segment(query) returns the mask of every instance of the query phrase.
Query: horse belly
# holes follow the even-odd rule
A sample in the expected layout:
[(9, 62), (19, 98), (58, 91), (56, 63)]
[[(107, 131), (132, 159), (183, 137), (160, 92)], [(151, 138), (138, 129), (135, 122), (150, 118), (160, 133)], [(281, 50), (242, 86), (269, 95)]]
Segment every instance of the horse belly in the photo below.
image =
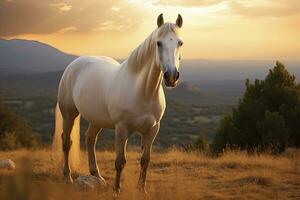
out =
[[(113, 127), (112, 120), (111, 122), (110, 117), (108, 114), (105, 102), (99, 98), (95, 97), (85, 90), (82, 90), (78, 96), (77, 97), (76, 92), (74, 96), (74, 101), (77, 108), (82, 117), (91, 123), (98, 126), (102, 128), (109, 128)], [(96, 95), (94, 96), (98, 96), (100, 95)]]
[(78, 72), (75, 83), (73, 89), (73, 95), (74, 102), (81, 116), (91, 123), (98, 126), (102, 128), (113, 128), (114, 125), (108, 113), (107, 108), (106, 96), (110, 86), (110, 82), (114, 75), (115, 67), (108, 63), (98, 62), (100, 63), (91, 63), (93, 64), (83, 66)]
[(101, 128), (105, 128), (112, 129), (114, 128), (114, 123), (111, 121), (109, 116), (107, 115), (106, 111), (100, 108), (94, 109), (96, 108), (91, 109), (85, 108), (81, 108), (79, 111), (84, 119), (96, 126)]

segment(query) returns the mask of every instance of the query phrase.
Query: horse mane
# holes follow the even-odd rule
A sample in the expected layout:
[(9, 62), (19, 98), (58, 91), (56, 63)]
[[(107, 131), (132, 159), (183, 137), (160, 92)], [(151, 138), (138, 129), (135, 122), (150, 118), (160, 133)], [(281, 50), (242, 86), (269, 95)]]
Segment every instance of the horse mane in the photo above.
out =
[(128, 61), (128, 65), (132, 71), (132, 72), (136, 72), (142, 67), (145, 65), (150, 64), (149, 62), (155, 62), (155, 58), (153, 59), (155, 55), (156, 51), (155, 52), (156, 44), (156, 38), (165, 36), (169, 33), (172, 32), (177, 34), (178, 32), (178, 28), (176, 24), (170, 23), (165, 23), (156, 29), (135, 49), (133, 51), (130, 55), (127, 60)]

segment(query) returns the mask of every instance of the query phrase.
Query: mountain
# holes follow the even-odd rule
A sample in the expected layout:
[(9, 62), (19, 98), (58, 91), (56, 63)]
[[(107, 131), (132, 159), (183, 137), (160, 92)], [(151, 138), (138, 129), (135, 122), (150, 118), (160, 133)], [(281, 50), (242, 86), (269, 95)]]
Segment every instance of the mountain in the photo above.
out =
[(51, 46), (37, 41), (16, 39), (8, 40), (0, 39), (0, 69), (1, 75), (5, 74), (18, 73), (23, 74), (27, 71), (34, 73), (35, 72), (45, 72), (63, 70), (70, 62), (74, 60), (77, 56), (65, 53)]
[(175, 88), (170, 89), (168, 88), (165, 89), (165, 93), (167, 97), (167, 99), (171, 99), (176, 102), (187, 105), (203, 105), (201, 106), (210, 105), (225, 105), (234, 104), (240, 96), (242, 92), (241, 91), (243, 87), (243, 82), (236, 82), (238, 85), (232, 88), (227, 84), (227, 80), (223, 84), (228, 86), (224, 86), (224, 90), (228, 89), (228, 87), (233, 90), (232, 95), (224, 95), (220, 93), (219, 84), (212, 84), (209, 82), (182, 82)]
[[(0, 38), (0, 76), (19, 73), (20, 74), (25, 74), (39, 72), (62, 71), (71, 62), (78, 56), (65, 53), (47, 44), (36, 41), (19, 39), (5, 40)], [(239, 81), (248, 78), (252, 79), (256, 78), (263, 79), (268, 72), (268, 70), (275, 65), (276, 60), (214, 60), (196, 59), (192, 60), (184, 59), (181, 64), (180, 72), (181, 80), (185, 82), (193, 81), (194, 82), (202, 81), (219, 82), (237, 80)], [(289, 71), (295, 75), (300, 81), (300, 60), (279, 60), (284, 63)]]
[(29, 73), (17, 73), (13, 74), (13, 73), (6, 75), (1, 76), (0, 83), (1, 86), (8, 89), (18, 89), (29, 90), (33, 88), (37, 89), (38, 90), (56, 90), (58, 87), (59, 82), (61, 77), (63, 73), (63, 71), (51, 71), (53, 72)]
[[(217, 103), (221, 102), (225, 103), (235, 101), (244, 92), (244, 82), (246, 78), (254, 79), (255, 78), (263, 79), (275, 63), (275, 60), (212, 60), (197, 59), (193, 60), (183, 60), (180, 69), (180, 78), (183, 83), (174, 89), (166, 90), (167, 96), (179, 102), (192, 103), (199, 103), (199, 98), (201, 103)], [(9, 88), (38, 88), (56, 89), (60, 78), (63, 71), (68, 64), (78, 57), (77, 56), (65, 53), (49, 45), (37, 41), (16, 39), (8, 40), (0, 39), (0, 84)], [(283, 62), (291, 73), (295, 74), (299, 82), (300, 78), (300, 60), (283, 60)]]
[[(175, 88), (165, 88), (165, 94), (167, 99), (171, 99), (176, 102), (187, 105), (189, 104), (198, 105), (217, 105), (219, 104), (226, 105), (235, 103), (243, 91), (244, 85), (242, 81), (232, 82), (225, 81), (220, 83), (216, 82), (182, 82)], [(37, 73), (9, 74), (1, 77), (0, 81), (0, 85), (5, 89), (10, 91), (15, 89), (29, 92), (44, 91), (56, 91), (58, 87), (59, 81), (62, 75), (63, 71), (56, 71), (52, 72)], [(226, 95), (227, 91), (230, 94)]]
[[(193, 59), (189, 60), (183, 60), (181, 66), (180, 71), (180, 75), (184, 81), (207, 81), (214, 82), (238, 80), (244, 80), (247, 78), (253, 79), (257, 78), (260, 79), (264, 79), (267, 74), (269, 70), (275, 66), (276, 60), (218, 60)], [(300, 60), (278, 60), (285, 65), (289, 72), (293, 73), (297, 78), (298, 81), (300, 81)]]

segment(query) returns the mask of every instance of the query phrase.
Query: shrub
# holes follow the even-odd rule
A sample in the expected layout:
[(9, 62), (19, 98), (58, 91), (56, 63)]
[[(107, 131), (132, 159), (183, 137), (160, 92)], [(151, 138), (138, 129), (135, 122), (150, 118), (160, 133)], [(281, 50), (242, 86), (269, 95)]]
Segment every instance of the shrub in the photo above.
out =
[(191, 151), (197, 151), (202, 152), (206, 150), (207, 150), (207, 145), (205, 137), (205, 133), (201, 131), (199, 136), (193, 143), (184, 145), (183, 146), (184, 151), (190, 152)]
[(37, 134), (34, 133), (28, 123), (12, 111), (7, 107), (1, 103), (1, 98), (0, 100), (0, 149), (5, 150), (9, 150), (16, 149), (21, 147), (30, 148), (34, 148), (38, 146), (40, 142), (40, 139)]
[(18, 138), (15, 133), (11, 132), (12, 133), (6, 132), (5, 132), (0, 139), (1, 143), (0, 144), (0, 149), (7, 150), (12, 150), (17, 149), (20, 145), (18, 141)]
[(288, 145), (300, 147), (300, 85), (295, 83), (295, 76), (290, 74), (280, 62), (276, 62), (276, 66), (271, 70), (264, 80), (256, 80), (252, 84), (247, 78), (246, 83), (246, 90), (237, 107), (233, 109), (232, 113), (224, 117), (221, 121), (220, 125), (217, 130), (215, 136), (212, 146), (214, 151), (220, 152), (226, 147), (236, 147), (242, 149), (246, 149), (250, 151), (258, 150), (263, 151), (268, 149), (274, 152), (282, 152)]

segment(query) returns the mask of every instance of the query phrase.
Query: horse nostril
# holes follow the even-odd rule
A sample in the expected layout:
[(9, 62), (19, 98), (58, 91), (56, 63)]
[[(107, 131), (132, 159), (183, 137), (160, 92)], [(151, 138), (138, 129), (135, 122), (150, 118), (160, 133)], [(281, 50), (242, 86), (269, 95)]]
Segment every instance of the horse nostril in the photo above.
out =
[(179, 72), (176, 72), (176, 74), (175, 79), (178, 80), (180, 75)]
[(165, 80), (168, 80), (169, 76), (168, 78), (168, 72), (166, 71), (163, 76)]

